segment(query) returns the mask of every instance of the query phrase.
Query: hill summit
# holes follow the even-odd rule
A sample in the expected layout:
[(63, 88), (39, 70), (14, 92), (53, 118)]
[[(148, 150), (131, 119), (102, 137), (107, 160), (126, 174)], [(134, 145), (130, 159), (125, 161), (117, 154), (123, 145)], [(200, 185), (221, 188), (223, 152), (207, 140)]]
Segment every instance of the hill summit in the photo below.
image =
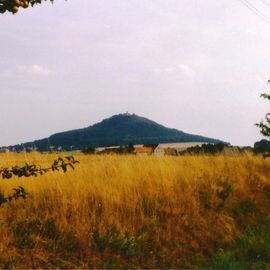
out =
[[(37, 140), (23, 144), (24, 148), (36, 146), (41, 151), (47, 151), (51, 145), (56, 148), (60, 147), (66, 150), (75, 149), (79, 149), (85, 146), (90, 145), (94, 147), (98, 147), (114, 145), (145, 144), (153, 144), (179, 142), (195, 142), (217, 143), (222, 141), (197, 135), (185, 133), (176, 129), (168, 128), (153, 121), (135, 114), (124, 113), (126, 114), (121, 114), (115, 115), (91, 126), (85, 128), (68, 131), (54, 134), (45, 139)], [(14, 146), (17, 150), (21, 150), (22, 144)]]

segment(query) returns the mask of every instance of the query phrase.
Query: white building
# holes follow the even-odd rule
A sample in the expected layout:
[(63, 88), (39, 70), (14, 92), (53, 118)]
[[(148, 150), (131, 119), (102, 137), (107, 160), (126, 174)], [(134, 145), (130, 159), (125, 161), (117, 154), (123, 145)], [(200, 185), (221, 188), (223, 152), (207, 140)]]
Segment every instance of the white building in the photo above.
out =
[(170, 150), (175, 150), (177, 154), (184, 151), (188, 148), (190, 147), (201, 146), (204, 144), (208, 144), (205, 142), (184, 142), (182, 143), (166, 143), (160, 144), (156, 147), (154, 151), (154, 155), (161, 155), (161, 156), (166, 154), (166, 152), (173, 152)]
[(11, 151), (7, 148), (0, 148), (0, 153), (9, 153)]

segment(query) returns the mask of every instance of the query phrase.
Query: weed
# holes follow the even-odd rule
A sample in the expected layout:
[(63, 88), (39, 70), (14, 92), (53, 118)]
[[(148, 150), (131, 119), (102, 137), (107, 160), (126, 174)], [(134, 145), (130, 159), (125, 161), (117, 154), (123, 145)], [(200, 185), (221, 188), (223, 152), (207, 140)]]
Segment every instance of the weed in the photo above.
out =
[(121, 232), (114, 226), (109, 229), (107, 229), (104, 233), (100, 233), (98, 230), (94, 230), (93, 233), (93, 240), (95, 245), (100, 253), (104, 253), (107, 249), (111, 253), (119, 255), (125, 258), (130, 258), (138, 255), (139, 251), (139, 245), (138, 241), (140, 240), (140, 237), (135, 237), (129, 234), (127, 231)]
[(45, 221), (40, 229), (40, 234), (44, 237), (50, 239), (59, 239), (60, 235), (60, 234), (57, 229), (55, 223), (52, 219), (47, 219)]
[(244, 200), (240, 200), (239, 205), (239, 212), (245, 215), (248, 214), (254, 213), (256, 210), (256, 205), (252, 200), (246, 199), (242, 199)]
[(249, 228), (242, 238), (240, 239), (239, 244), (238, 251), (239, 255), (249, 261), (256, 261), (269, 262), (270, 264), (270, 220), (266, 220), (262, 225)]
[(34, 234), (38, 233), (41, 223), (39, 219), (34, 219), (34, 220), (18, 222), (13, 230), (13, 232), (15, 239), (15, 244), (14, 242), (15, 247), (20, 248), (18, 249), (30, 248), (28, 249), (34, 248), (35, 244), (33, 238), (33, 234)]
[(198, 192), (200, 204), (207, 210), (213, 209), (212, 208), (211, 197), (209, 196), (210, 194), (208, 193), (212, 191), (208, 189), (210, 188), (205, 185), (202, 185), (198, 187)]
[(76, 236), (71, 232), (67, 232), (67, 233), (62, 234), (58, 241), (57, 242), (57, 252), (60, 254), (67, 256), (75, 254), (79, 254), (79, 253), (81, 249), (80, 242)]
[(219, 187), (217, 191), (216, 192), (217, 197), (220, 199), (221, 199), (221, 203), (218, 205), (216, 210), (219, 211), (221, 211), (225, 204), (225, 202), (228, 198), (231, 193), (232, 193), (233, 189), (233, 185), (231, 181), (227, 179), (225, 181), (223, 180), (218, 180), (217, 183), (218, 187)]
[(270, 269), (270, 220), (266, 220), (260, 225), (255, 226), (248, 229), (246, 231), (235, 244), (230, 247), (225, 251), (221, 249), (211, 260), (208, 264), (208, 267), (204, 267), (207, 269), (232, 269), (230, 270), (239, 269)]
[(17, 223), (13, 229), (12, 232), (14, 236), (15, 240), (14, 246), (18, 247), (16, 248), (22, 249), (26, 248), (30, 249), (34, 248), (35, 244), (35, 237), (38, 236), (44, 239), (52, 239), (56, 240), (58, 239), (60, 234), (59, 233), (56, 229), (55, 223), (52, 219), (48, 219), (43, 222), (36, 218), (37, 219), (21, 221)]
[(268, 201), (270, 202), (270, 185), (267, 185), (264, 189), (264, 193)]
[(14, 258), (13, 257), (9, 257), (3, 264), (3, 266), (0, 266), (2, 269), (8, 269), (12, 268), (12, 267), (14, 264)]
[(208, 268), (215, 270), (236, 270), (243, 269), (241, 270), (248, 269), (248, 268), (246, 263), (242, 261), (237, 259), (235, 255), (230, 252), (225, 253), (221, 252), (215, 257), (211, 263), (211, 266)]

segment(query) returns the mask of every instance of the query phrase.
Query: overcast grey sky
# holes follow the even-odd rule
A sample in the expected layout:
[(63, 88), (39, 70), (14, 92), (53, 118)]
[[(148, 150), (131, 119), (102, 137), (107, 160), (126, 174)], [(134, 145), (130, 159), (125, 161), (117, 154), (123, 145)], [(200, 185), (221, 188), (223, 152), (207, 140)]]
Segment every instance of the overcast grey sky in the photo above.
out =
[[(13, 144), (46, 137), (56, 132), (88, 126), (114, 114), (128, 112), (147, 117), (168, 127), (172, 127), (191, 133), (217, 138), (239, 145), (250, 145), (262, 138), (254, 124), (263, 118), (270, 105), (258, 96), (270, 88), (266, 83), (270, 76), (270, 25), (254, 14), (238, 0), (67, 0), (56, 0), (55, 4), (46, 3), (32, 9), (22, 10), (16, 15), (6, 14), (0, 16), (0, 121), (1, 125), (0, 145)], [(252, 0), (253, 5), (270, 18), (270, 0)]]

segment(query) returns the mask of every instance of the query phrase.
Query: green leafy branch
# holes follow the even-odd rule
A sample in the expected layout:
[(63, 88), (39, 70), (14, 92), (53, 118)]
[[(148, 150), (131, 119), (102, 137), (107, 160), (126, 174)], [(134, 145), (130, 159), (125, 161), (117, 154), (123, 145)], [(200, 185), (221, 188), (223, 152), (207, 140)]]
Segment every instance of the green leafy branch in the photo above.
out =
[(255, 125), (260, 128), (260, 131), (262, 135), (266, 137), (270, 137), (270, 113), (267, 113), (265, 117), (265, 122), (262, 121), (259, 123)]
[[(0, 176), (4, 179), (9, 179), (13, 177), (14, 176), (16, 176), (20, 178), (22, 177), (26, 177), (42, 175), (51, 171), (53, 172), (56, 171), (62, 171), (66, 174), (68, 167), (70, 167), (74, 170), (74, 165), (79, 162), (72, 156), (67, 156), (63, 158), (59, 157), (56, 161), (55, 159), (53, 163), (50, 167), (44, 168), (38, 165), (25, 163), (25, 165), (21, 167), (17, 166), (14, 166), (10, 168), (4, 167), (0, 168)], [(25, 200), (26, 199), (28, 194), (23, 187), (19, 186), (18, 188), (13, 188), (13, 192), (10, 196), (5, 196), (0, 191), (0, 206), (5, 203), (7, 203), (17, 199), (21, 198)]]
[[(270, 138), (270, 112), (265, 115), (265, 121), (262, 121), (258, 123), (256, 123), (256, 126), (260, 128), (260, 131), (263, 136)], [(270, 100), (270, 95), (266, 93), (262, 93), (261, 96), (261, 97), (265, 99)], [(270, 80), (268, 80), (268, 83), (270, 83)]]
[(28, 8), (30, 4), (32, 7), (37, 4), (40, 4), (45, 1), (49, 1), (53, 4), (54, 0), (0, 0), (0, 13), (4, 13), (7, 11), (13, 13), (13, 14), (18, 12), (20, 7), (24, 8)]
[(18, 188), (13, 188), (13, 193), (10, 195), (6, 197), (1, 193), (0, 194), (0, 206), (5, 203), (12, 202), (10, 201), (16, 200), (20, 198), (24, 199), (25, 200), (28, 194), (23, 187), (19, 186)]
[(51, 171), (58, 171), (63, 170), (61, 171), (65, 172), (67, 171), (68, 167), (70, 167), (74, 170), (74, 165), (79, 162), (72, 156), (67, 156), (63, 158), (61, 157), (60, 157), (56, 160), (53, 163), (50, 167), (44, 168), (38, 165), (25, 163), (25, 165), (21, 167), (19, 166), (14, 166), (10, 168), (6, 167), (4, 167), (0, 168), (0, 175), (1, 175), (3, 179), (9, 179), (13, 177), (14, 176), (16, 176), (20, 178), (22, 177), (26, 177), (42, 175)]

